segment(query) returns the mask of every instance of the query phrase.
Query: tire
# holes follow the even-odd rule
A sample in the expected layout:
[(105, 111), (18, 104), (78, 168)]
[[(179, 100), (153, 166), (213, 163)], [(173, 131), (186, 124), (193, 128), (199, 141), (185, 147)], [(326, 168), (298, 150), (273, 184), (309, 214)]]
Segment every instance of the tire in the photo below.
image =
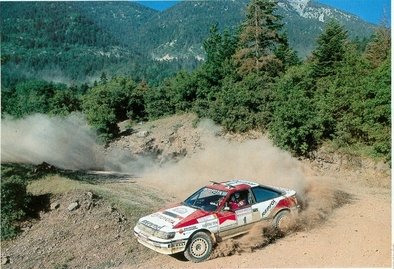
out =
[(284, 233), (288, 232), (291, 227), (292, 221), (291, 215), (289, 211), (287, 210), (285, 210), (280, 212), (275, 216), (274, 221), (274, 228), (283, 233)]
[(193, 235), (191, 239), (189, 240), (188, 244), (184, 253), (185, 258), (188, 260), (196, 263), (201, 262), (206, 260), (210, 257), (212, 250), (212, 245), (213, 245), (211, 236), (204, 232), (197, 232), (197, 233)]

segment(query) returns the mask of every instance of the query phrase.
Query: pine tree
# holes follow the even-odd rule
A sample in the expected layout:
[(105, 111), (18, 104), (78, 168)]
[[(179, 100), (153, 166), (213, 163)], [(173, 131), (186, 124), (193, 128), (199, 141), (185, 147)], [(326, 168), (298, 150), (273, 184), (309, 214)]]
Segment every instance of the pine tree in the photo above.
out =
[(282, 67), (282, 61), (277, 57), (275, 53), (278, 47), (286, 43), (286, 41), (280, 33), (283, 26), (280, 16), (275, 13), (277, 6), (277, 2), (272, 0), (252, 0), (248, 6), (246, 18), (241, 28), (239, 44), (239, 47), (235, 55), (235, 60), (238, 65), (238, 71), (242, 74), (247, 74), (251, 72), (267, 72), (270, 76), (275, 76)]
[(237, 42), (237, 36), (232, 33), (228, 30), (226, 30), (222, 33), (218, 32), (217, 24), (210, 27), (210, 36), (204, 41), (203, 46), (206, 53), (206, 61), (202, 67), (206, 77), (212, 85), (217, 85), (222, 78), (226, 75), (225, 72), (226, 71), (223, 67), (230, 58), (234, 55)]
[(336, 65), (340, 63), (344, 58), (346, 50), (346, 45), (348, 42), (348, 35), (346, 30), (337, 21), (331, 20), (326, 26), (325, 30), (319, 37), (317, 41), (317, 48), (312, 52), (314, 64), (313, 71), (313, 75), (318, 78), (334, 74)]
[(380, 26), (376, 31), (374, 35), (373, 39), (367, 46), (365, 54), (366, 58), (370, 61), (373, 66), (376, 67), (380, 66), (384, 61), (390, 57), (391, 53), (391, 40), (390, 29), (383, 26)]

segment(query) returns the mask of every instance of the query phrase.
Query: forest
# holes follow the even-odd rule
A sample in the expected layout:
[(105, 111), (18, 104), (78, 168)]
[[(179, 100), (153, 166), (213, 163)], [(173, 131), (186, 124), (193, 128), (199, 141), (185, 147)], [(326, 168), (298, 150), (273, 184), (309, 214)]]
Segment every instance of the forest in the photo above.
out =
[[(246, 17), (237, 30), (221, 30), (214, 24), (203, 46), (207, 56), (205, 62), (191, 71), (182, 70), (158, 83), (152, 83), (127, 75), (109, 77), (104, 71), (100, 79), (91, 84), (86, 83), (69, 85), (33, 79), (15, 81), (2, 90), (2, 117), (9, 116), (20, 118), (37, 112), (52, 115), (65, 115), (77, 111), (83, 112), (89, 122), (97, 131), (104, 144), (119, 135), (118, 122), (128, 119), (133, 121), (150, 120), (177, 113), (194, 112), (201, 118), (210, 118), (230, 132), (244, 132), (251, 129), (257, 129), (269, 135), (276, 145), (298, 156), (311, 157), (316, 149), (324, 143), (329, 143), (336, 149), (390, 161), (391, 144), (390, 139), (390, 89), (391, 79), (390, 46), (391, 42), (390, 29), (381, 25), (367, 43), (352, 41), (344, 27), (334, 20), (328, 23), (317, 41), (317, 45), (307, 59), (301, 60), (288, 44), (287, 36), (283, 29), (282, 18), (274, 12), (277, 8), (275, 2), (256, 0), (248, 4)], [(100, 43), (105, 44), (106, 36), (87, 35), (86, 38), (100, 38)], [(31, 48), (40, 49), (38, 39)], [(58, 43), (64, 41), (59, 33)], [(73, 38), (72, 34), (63, 38)]]

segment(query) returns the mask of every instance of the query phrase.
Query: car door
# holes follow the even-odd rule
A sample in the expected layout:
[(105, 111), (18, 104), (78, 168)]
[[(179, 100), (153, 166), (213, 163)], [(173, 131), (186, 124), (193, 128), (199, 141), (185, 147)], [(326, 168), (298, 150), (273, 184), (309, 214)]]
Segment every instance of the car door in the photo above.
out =
[(252, 193), (248, 190), (244, 192), (244, 196), (247, 201), (247, 205), (243, 207), (236, 210), (235, 211), (237, 218), (238, 227), (239, 226), (247, 226), (257, 220), (256, 219), (255, 214), (252, 213), (257, 211), (253, 204), (255, 204)]
[[(243, 233), (248, 230), (249, 226), (257, 219), (253, 215), (253, 202), (248, 198), (249, 201), (247, 205), (243, 206), (243, 207), (232, 210), (228, 207), (223, 208), (217, 215), (219, 223), (219, 233), (221, 237), (229, 236), (233, 236), (235, 234), (239, 234)], [(249, 191), (246, 191), (248, 197), (252, 197)], [(255, 210), (257, 213), (259, 211)]]
[(234, 211), (229, 210), (229, 209), (226, 208), (217, 213), (218, 222), (219, 226), (219, 233), (223, 234), (223, 233), (236, 228), (238, 227), (237, 217)]

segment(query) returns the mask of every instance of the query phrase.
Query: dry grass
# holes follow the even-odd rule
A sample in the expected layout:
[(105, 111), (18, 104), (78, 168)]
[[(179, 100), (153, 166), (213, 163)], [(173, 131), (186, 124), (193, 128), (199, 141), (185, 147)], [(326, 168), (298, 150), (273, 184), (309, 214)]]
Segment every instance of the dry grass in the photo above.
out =
[(96, 184), (92, 184), (87, 182), (74, 180), (57, 175), (47, 176), (41, 179), (33, 181), (28, 185), (28, 192), (34, 195), (52, 194), (54, 195), (78, 191), (92, 192), (98, 196), (112, 204), (114, 206), (121, 209), (125, 213), (135, 215), (146, 214), (156, 208), (157, 209), (167, 203), (172, 202), (167, 197), (162, 195), (159, 190), (148, 187), (144, 187), (134, 181), (115, 181), (101, 182)]
[(47, 176), (41, 179), (30, 182), (27, 188), (27, 191), (34, 195), (41, 195), (50, 193), (53, 194), (60, 194), (72, 191), (79, 190), (84, 190), (88, 191), (90, 189), (89, 186), (90, 184), (83, 183), (56, 175), (52, 176)]

